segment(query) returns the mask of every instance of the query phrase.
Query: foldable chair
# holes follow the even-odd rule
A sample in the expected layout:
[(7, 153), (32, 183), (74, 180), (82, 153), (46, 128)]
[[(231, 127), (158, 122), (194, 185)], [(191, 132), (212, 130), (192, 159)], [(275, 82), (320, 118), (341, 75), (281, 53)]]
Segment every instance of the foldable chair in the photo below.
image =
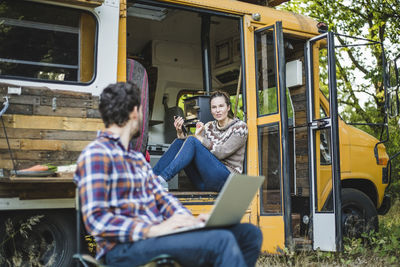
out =
[[(93, 257), (91, 255), (82, 253), (81, 240), (82, 235), (86, 232), (83, 226), (83, 222), (81, 214), (81, 208), (79, 194), (77, 188), (75, 193), (76, 207), (76, 243), (77, 253), (72, 256), (77, 262), (77, 267), (83, 266), (86, 267), (96, 266), (101, 267), (112, 267), (106, 265), (101, 261), (97, 260)], [(144, 265), (138, 266), (136, 267), (181, 267), (181, 265), (176, 261), (168, 254), (162, 254), (154, 258)]]
[(126, 65), (127, 67), (127, 77), (126, 75), (127, 80), (133, 83), (141, 89), (141, 94), (140, 96), (142, 108), (142, 116), (143, 120), (142, 127), (140, 130), (140, 136), (131, 140), (132, 147), (137, 151), (141, 152), (145, 155), (147, 147), (148, 139), (149, 113), (149, 90), (148, 77), (147, 72), (143, 65), (137, 61), (132, 59), (127, 59)]

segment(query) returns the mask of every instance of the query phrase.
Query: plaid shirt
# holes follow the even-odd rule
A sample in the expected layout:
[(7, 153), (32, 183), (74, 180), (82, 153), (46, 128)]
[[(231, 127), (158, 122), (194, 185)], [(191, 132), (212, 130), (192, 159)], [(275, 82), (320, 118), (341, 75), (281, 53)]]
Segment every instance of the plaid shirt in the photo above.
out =
[(175, 212), (189, 214), (191, 213), (174, 197), (164, 190), (150, 166), (145, 160), (142, 154), (129, 147), (128, 151), (124, 148), (118, 136), (111, 135), (113, 133), (102, 131), (96, 139), (83, 150), (77, 162), (77, 168), (74, 179), (78, 186), (84, 223), (88, 232), (95, 237), (97, 245), (97, 258), (101, 257), (118, 243), (133, 242), (143, 239), (151, 226), (159, 223), (172, 216)]

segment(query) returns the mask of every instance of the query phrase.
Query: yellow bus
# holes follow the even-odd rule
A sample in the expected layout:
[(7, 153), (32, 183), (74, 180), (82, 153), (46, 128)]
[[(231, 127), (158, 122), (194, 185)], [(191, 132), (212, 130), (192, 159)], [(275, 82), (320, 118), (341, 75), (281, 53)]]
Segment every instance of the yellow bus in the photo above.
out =
[[(74, 186), (72, 179), (73, 166), (81, 150), (96, 136), (96, 132), (103, 127), (97, 108), (99, 93), (110, 83), (134, 79), (139, 72), (143, 87), (148, 87), (145, 112), (147, 130), (140, 148), (149, 150), (152, 165), (164, 153), (176, 134), (169, 123), (172, 115), (182, 114), (189, 120), (203, 120), (202, 115), (209, 108), (199, 103), (214, 90), (224, 90), (231, 95), (238, 116), (247, 123), (249, 131), (244, 170), (248, 175), (264, 175), (266, 179), (242, 220), (258, 226), (264, 234), (263, 252), (280, 253), (285, 248), (302, 248), (341, 251), (343, 235), (355, 235), (378, 227), (378, 213), (383, 214), (391, 207), (385, 191), (390, 182), (389, 159), (383, 143), (387, 140), (379, 140), (343, 121), (338, 115), (334, 41), (337, 34), (317, 26), (317, 22), (304, 16), (242, 1), (221, 0), (6, 0), (0, 3), (0, 94), (2, 101), (0, 140), (0, 218), (0, 265), (16, 256), (16, 251), (21, 251), (23, 261), (30, 261), (25, 249), (34, 244), (41, 263), (53, 266), (70, 266), (76, 245)], [(210, 211), (218, 192), (197, 192), (182, 171), (169, 183), (170, 192), (175, 195), (195, 214)], [(58, 171), (21, 176), (18, 170), (37, 164), (59, 165)], [(17, 235), (10, 236), (10, 222), (16, 230), (28, 217), (37, 219), (27, 238)], [(268, 1), (272, 5), (283, 1)]]

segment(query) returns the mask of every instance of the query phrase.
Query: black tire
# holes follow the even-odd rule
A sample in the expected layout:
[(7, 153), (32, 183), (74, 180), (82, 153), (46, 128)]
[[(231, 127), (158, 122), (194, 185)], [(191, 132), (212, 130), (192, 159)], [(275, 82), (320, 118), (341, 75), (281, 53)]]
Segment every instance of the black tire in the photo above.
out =
[(378, 218), (376, 209), (373, 203), (369, 197), (364, 193), (356, 189), (350, 188), (342, 188), (342, 217), (343, 235), (349, 237), (361, 237), (361, 234), (365, 232), (369, 232), (373, 230), (378, 232)]
[[(76, 250), (76, 240), (75, 222), (73, 212), (54, 212), (48, 211), (32, 212), (20, 211), (1, 215), (5, 220), (1, 222), (0, 229), (0, 235), (2, 240), (0, 244), (4, 243), (0, 248), (0, 253), (4, 258), (0, 260), (0, 266), (16, 266), (12, 262), (12, 258), (19, 258), (21, 263), (19, 266), (41, 266), (64, 267), (74, 266), (72, 257)], [(25, 228), (26, 236), (20, 233), (21, 225), (26, 225), (28, 221), (39, 215), (39, 221), (35, 224), (29, 223), (33, 229)], [(12, 232), (16, 233), (12, 238), (4, 239), (10, 236)], [(12, 229), (6, 227), (10, 225), (10, 221), (12, 224)]]

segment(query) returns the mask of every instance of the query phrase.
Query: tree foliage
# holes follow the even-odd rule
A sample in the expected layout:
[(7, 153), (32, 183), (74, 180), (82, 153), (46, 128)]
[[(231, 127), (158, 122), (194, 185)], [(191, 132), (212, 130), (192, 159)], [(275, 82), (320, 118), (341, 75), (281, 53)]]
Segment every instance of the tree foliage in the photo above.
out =
[[(330, 31), (356, 37), (361, 39), (354, 39), (344, 36), (339, 36), (335, 39), (336, 69), (338, 92), (338, 100), (340, 115), (346, 122), (369, 123), (384, 123), (385, 113), (385, 101), (383, 75), (384, 58), (382, 56), (382, 47), (384, 47), (385, 60), (394, 59), (400, 52), (400, 0), (316, 0), (312, 1), (302, 0), (291, 0), (278, 8), (284, 9), (312, 17), (317, 21), (326, 23)], [(389, 142), (385, 143), (389, 155), (393, 155), (400, 150), (400, 139), (397, 117), (388, 120), (390, 136)], [(381, 127), (369, 127), (361, 126), (362, 130), (366, 131), (378, 138), (384, 138), (386, 134)], [(393, 170), (392, 175), (395, 183), (399, 184), (398, 178), (400, 167), (399, 160), (393, 162)], [(371, 40), (370, 42), (362, 39)]]

